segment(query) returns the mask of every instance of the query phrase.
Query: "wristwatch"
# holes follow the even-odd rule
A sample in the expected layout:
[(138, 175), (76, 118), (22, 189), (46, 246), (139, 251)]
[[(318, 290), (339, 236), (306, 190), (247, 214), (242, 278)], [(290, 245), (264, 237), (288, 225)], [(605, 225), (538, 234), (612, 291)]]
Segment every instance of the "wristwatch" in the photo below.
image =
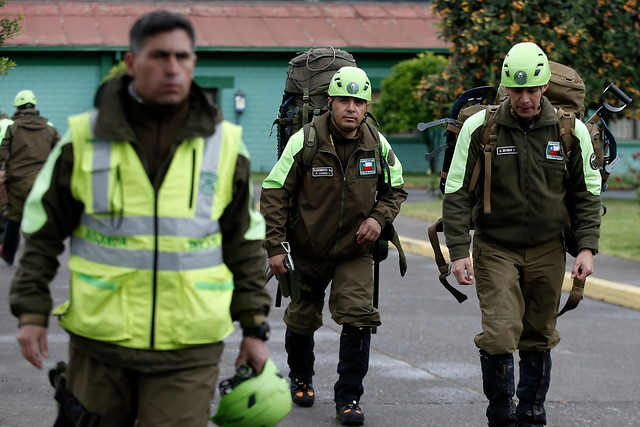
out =
[(249, 337), (258, 338), (267, 341), (270, 336), (270, 328), (268, 322), (264, 322), (257, 326), (252, 327), (243, 329), (243, 337)]

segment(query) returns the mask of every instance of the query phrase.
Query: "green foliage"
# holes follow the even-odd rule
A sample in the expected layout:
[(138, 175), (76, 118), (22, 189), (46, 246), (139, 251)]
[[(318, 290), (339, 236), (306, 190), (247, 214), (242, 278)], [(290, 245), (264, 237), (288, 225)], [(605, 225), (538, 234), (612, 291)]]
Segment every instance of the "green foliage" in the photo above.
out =
[[(573, 67), (585, 81), (587, 91), (587, 108), (597, 108), (603, 90), (610, 82), (614, 83), (632, 98), (640, 100), (640, 46), (636, 37), (640, 32), (640, 2), (636, 0), (578, 0), (571, 2), (563, 0), (433, 0), (433, 11), (441, 15), (440, 34), (452, 43), (451, 55), (444, 73), (425, 78), (417, 88), (421, 98), (443, 103), (431, 113), (437, 117), (445, 116), (451, 104), (463, 90), (480, 85), (498, 85), (500, 68), (505, 54), (515, 43), (529, 41), (537, 43), (546, 52), (549, 59)], [(640, 102), (636, 101), (624, 112), (628, 117), (640, 118)]]
[(421, 53), (415, 58), (403, 61), (395, 65), (388, 76), (382, 82), (382, 89), (380, 99), (373, 109), (374, 114), (381, 124), (382, 133), (393, 133), (416, 130), (416, 123), (433, 120), (434, 101), (430, 99), (417, 97), (416, 87), (422, 79), (434, 74), (441, 73), (446, 63), (446, 59), (431, 53)]
[[(4, 41), (20, 34), (21, 28), (18, 21), (23, 20), (23, 15), (19, 15), (15, 19), (10, 14), (6, 15), (0, 15), (0, 48), (4, 45)], [(0, 57), (0, 74), (3, 78), (8, 74), (9, 70), (15, 66), (15, 63), (6, 57)], [(6, 4), (6, 0), (0, 0), (0, 9)]]

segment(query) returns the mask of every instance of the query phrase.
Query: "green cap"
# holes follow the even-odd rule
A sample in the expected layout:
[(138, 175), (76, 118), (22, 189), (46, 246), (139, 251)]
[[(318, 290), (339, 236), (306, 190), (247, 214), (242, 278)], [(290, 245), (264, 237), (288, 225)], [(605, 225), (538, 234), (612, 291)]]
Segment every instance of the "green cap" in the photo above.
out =
[(515, 44), (509, 51), (504, 59), (501, 76), (501, 84), (505, 87), (536, 87), (545, 85), (549, 82), (551, 74), (549, 63), (547, 57), (540, 47), (534, 43), (528, 42)]
[(17, 107), (30, 103), (30, 104), (37, 105), (36, 102), (36, 98), (34, 93), (30, 90), (21, 90), (16, 96), (14, 100), (14, 106)]
[[(211, 419), (216, 425), (223, 427), (274, 427), (291, 411), (292, 401), (288, 383), (281, 375), (271, 359), (267, 359), (260, 375), (256, 376), (248, 375), (240, 375), (240, 368), (236, 372), (236, 376), (220, 383), (221, 394), (223, 393), (217, 412)], [(232, 389), (225, 394), (225, 389)]]
[(328, 90), (328, 95), (332, 97), (338, 96), (359, 98), (371, 102), (371, 83), (364, 70), (356, 67), (346, 66), (339, 69), (331, 79)]

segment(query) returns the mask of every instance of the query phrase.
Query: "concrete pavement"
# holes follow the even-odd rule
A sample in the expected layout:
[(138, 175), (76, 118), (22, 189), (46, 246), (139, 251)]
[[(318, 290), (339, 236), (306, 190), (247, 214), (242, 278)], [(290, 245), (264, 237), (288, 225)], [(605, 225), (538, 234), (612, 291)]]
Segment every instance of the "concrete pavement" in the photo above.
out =
[[(485, 412), (486, 404), (482, 389), (478, 353), (472, 338), (479, 332), (480, 314), (473, 288), (463, 289), (470, 299), (459, 305), (438, 282), (435, 261), (419, 254), (406, 243), (408, 270), (404, 279), (399, 276), (397, 253), (393, 251), (381, 267), (380, 307), (383, 324), (372, 338), (370, 367), (361, 404), (369, 427), (410, 426), (486, 426)], [(576, 427), (593, 426), (640, 426), (640, 397), (638, 386), (640, 379), (640, 311), (586, 297), (577, 309), (561, 317), (557, 326), (563, 341), (552, 352), (553, 363), (552, 380), (546, 406), (550, 426)], [(16, 322), (8, 310), (8, 288), (16, 267), (0, 266), (0, 427), (27, 427), (52, 426), (56, 409), (46, 372), (59, 360), (66, 360), (67, 337), (52, 318), (49, 334), (49, 358), (45, 362), (45, 370), (38, 371), (22, 358), (15, 340)], [(312, 408), (294, 408), (280, 426), (340, 426), (334, 417), (333, 386), (336, 380), (340, 328), (331, 319), (326, 307), (324, 324), (316, 334), (316, 362), (314, 384), (318, 398)], [(287, 375), (284, 339), (283, 308), (273, 308), (269, 316), (273, 334), (268, 344), (271, 355), (283, 374)], [(635, 287), (637, 283), (638, 263), (615, 260), (609, 280)], [(426, 239), (426, 223), (399, 216), (395, 226), (405, 241)], [(51, 285), (52, 294), (56, 305), (67, 299), (69, 274), (65, 264), (69, 257), (66, 252), (61, 259), (61, 268)], [(227, 346), (221, 366), (221, 379), (231, 376), (241, 334), (238, 330), (226, 340)], [(609, 258), (597, 256), (596, 272), (605, 271)], [(275, 295), (275, 280), (267, 284), (271, 294)], [(212, 404), (213, 413), (219, 399), (217, 395)]]

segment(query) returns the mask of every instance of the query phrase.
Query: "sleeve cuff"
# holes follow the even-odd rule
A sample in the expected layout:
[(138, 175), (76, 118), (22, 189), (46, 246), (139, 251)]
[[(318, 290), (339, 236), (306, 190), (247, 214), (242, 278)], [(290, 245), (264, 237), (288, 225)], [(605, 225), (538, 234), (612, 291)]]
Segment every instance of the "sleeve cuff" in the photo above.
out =
[(383, 215), (379, 212), (375, 211), (369, 216), (372, 218), (376, 220), (380, 225), (383, 230), (384, 226), (385, 228), (386, 222)]
[(19, 327), (27, 325), (34, 325), (39, 326), (48, 327), (48, 316), (40, 314), (32, 314), (28, 313), (26, 314), (21, 314), (19, 318)]
[(264, 314), (260, 314), (253, 312), (246, 312), (239, 315), (238, 320), (242, 329), (248, 329), (260, 325), (266, 321), (266, 317)]

